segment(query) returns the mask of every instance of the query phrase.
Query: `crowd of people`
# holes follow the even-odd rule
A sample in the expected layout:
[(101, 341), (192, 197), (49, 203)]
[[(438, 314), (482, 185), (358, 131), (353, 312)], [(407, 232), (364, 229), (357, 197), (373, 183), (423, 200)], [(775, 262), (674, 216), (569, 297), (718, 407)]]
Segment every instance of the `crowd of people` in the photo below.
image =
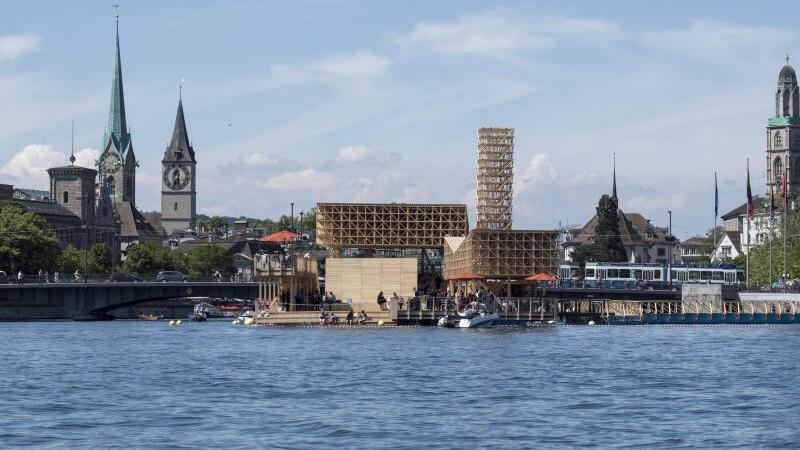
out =
[[(365, 311), (361, 310), (355, 317), (351, 308), (348, 312), (345, 318), (345, 323), (348, 325), (363, 325), (368, 321), (368, 317)], [(328, 312), (321, 308), (319, 319), (320, 325), (336, 325), (339, 323), (339, 319), (333, 311)]]

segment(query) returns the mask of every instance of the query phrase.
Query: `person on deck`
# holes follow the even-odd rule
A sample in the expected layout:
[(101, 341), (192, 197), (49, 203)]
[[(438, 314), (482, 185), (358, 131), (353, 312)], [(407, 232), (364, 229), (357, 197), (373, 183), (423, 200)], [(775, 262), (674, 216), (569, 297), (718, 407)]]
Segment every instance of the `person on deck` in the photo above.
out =
[(386, 309), (386, 303), (387, 301), (382, 291), (378, 293), (377, 302), (380, 308), (380, 310), (385, 311)]
[(348, 325), (352, 325), (354, 320), (354, 315), (352, 309), (348, 312), (348, 313), (346, 317), (346, 324)]

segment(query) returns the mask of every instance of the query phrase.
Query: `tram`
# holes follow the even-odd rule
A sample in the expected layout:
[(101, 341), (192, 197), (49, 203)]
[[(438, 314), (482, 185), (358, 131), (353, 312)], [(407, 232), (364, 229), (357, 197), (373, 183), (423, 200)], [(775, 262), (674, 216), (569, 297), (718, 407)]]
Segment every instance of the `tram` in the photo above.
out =
[(744, 271), (734, 265), (726, 264), (702, 266), (694, 266), (673, 264), (670, 271), (671, 283), (667, 283), (667, 264), (616, 263), (586, 262), (582, 274), (579, 263), (573, 262), (560, 264), (559, 275), (561, 287), (578, 287), (632, 289), (643, 288), (662, 289), (672, 287), (679, 287), (685, 283), (706, 283), (732, 285), (737, 285), (744, 282)]

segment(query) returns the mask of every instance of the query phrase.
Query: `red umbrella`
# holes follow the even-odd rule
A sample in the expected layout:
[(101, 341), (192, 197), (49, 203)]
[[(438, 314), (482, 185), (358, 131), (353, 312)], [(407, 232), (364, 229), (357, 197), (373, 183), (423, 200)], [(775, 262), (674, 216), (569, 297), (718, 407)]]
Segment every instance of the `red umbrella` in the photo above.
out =
[(473, 273), (468, 272), (464, 272), (449, 279), (449, 280), (454, 281), (478, 280), (484, 279), (481, 276)]
[(285, 243), (284, 242), (297, 240), (301, 236), (298, 234), (287, 230), (283, 230), (261, 238), (260, 237), (259, 241), (266, 242)]
[(555, 281), (556, 277), (550, 275), (545, 273), (538, 273), (536, 274), (531, 276), (524, 279), (526, 281), (537, 281), (535, 282), (544, 281)]

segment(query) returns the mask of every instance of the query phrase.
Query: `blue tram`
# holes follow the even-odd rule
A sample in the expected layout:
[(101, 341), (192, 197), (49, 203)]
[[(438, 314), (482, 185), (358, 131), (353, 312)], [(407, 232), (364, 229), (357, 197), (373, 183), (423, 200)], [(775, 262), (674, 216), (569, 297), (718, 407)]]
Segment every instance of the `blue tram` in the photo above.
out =
[[(670, 287), (679, 287), (685, 283), (707, 283), (731, 285), (737, 285), (744, 282), (744, 271), (733, 265), (725, 264), (704, 266), (672, 265), (668, 276), (667, 264), (614, 263), (586, 262), (582, 274), (579, 263), (569, 262), (560, 265), (559, 274), (560, 284), (565, 287), (576, 287), (633, 289), (642, 288), (662, 289)], [(667, 276), (671, 277), (671, 283), (667, 282)]]

